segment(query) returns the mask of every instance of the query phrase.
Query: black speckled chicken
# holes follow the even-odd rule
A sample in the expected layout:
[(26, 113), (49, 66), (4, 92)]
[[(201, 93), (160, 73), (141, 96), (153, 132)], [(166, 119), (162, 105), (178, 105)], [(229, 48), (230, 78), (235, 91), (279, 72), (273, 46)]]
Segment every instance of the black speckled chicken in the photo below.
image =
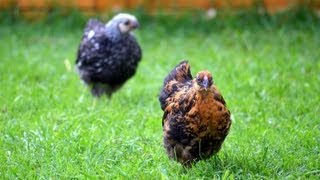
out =
[(105, 94), (109, 97), (125, 83), (130, 78), (135, 74), (138, 64), (141, 59), (142, 55), (141, 49), (132, 33), (133, 30), (139, 27), (139, 24), (137, 20), (133, 15), (121, 13), (112, 18), (106, 25), (95, 19), (90, 19), (85, 28), (81, 43), (79, 47), (76, 62), (76, 67), (81, 79), (91, 88), (91, 92), (93, 95), (98, 97)]
[(226, 103), (224, 99), (213, 83), (212, 76), (209, 71), (200, 71), (193, 80), (190, 70), (190, 66), (187, 61), (183, 61), (175, 67), (165, 79), (161, 93), (159, 98), (162, 110), (164, 111), (162, 121), (164, 137), (164, 145), (170, 158), (175, 160), (188, 167), (199, 160), (208, 158), (217, 153), (220, 149), (222, 144), (227, 136), (231, 125), (230, 112), (226, 107)]

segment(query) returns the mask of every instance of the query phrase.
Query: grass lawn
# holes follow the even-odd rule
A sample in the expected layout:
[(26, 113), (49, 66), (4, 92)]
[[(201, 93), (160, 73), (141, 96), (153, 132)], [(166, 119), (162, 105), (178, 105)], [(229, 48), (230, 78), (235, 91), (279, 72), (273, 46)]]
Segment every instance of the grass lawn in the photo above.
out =
[[(219, 17), (210, 21), (195, 17), (179, 19), (173, 18), (141, 18), (142, 28), (135, 32), (143, 50), (143, 59), (135, 76), (110, 100), (103, 98), (96, 100), (79, 80), (73, 66), (85, 19), (72, 17), (51, 19), (38, 23), (0, 21), (0, 179), (27, 178), (59, 179), (72, 178), (93, 178), (102, 177), (113, 178), (156, 179), (234, 178), (253, 179), (287, 178), (294, 179), (299, 177), (317, 179), (320, 175), (320, 21), (310, 15), (292, 16), (284, 16), (279, 18), (243, 16), (239, 15), (234, 17)], [(232, 128), (220, 152), (209, 160), (199, 162), (191, 169), (184, 169), (176, 162), (169, 160), (162, 145), (162, 129), (161, 122), (162, 114), (157, 97), (164, 77), (181, 59), (189, 59), (193, 75), (201, 69), (209, 69), (213, 74), (214, 80), (224, 97), (232, 114), (233, 120)]]

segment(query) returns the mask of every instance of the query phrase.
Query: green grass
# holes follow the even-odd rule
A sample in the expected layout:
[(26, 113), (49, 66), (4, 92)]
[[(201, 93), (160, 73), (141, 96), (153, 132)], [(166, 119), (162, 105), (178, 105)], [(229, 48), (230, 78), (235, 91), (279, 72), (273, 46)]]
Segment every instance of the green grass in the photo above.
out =
[[(136, 34), (143, 50), (143, 59), (135, 76), (110, 100), (104, 98), (96, 100), (79, 80), (73, 68), (76, 50), (81, 37), (84, 21), (73, 17), (52, 19), (39, 23), (1, 21), (0, 30), (0, 179), (26, 178), (31, 179), (38, 177), (43, 179), (88, 178), (181, 179), (244, 178), (264, 179), (305, 178), (317, 179), (320, 175), (320, 105), (320, 20), (304, 14), (298, 16), (264, 17), (253, 18), (249, 15), (241, 15), (233, 17), (219, 17), (210, 22), (196, 17), (179, 19), (173, 18), (157, 18), (141, 17), (142, 28)], [(193, 74), (203, 69), (209, 69), (213, 74), (214, 80), (224, 97), (233, 116), (232, 128), (220, 152), (209, 160), (199, 162), (191, 169), (183, 169), (180, 164), (168, 159), (162, 144), (161, 112), (157, 97), (164, 77), (181, 59), (188, 59), (191, 65)], [(72, 66), (71, 70), (66, 67), (65, 62), (70, 62)]]

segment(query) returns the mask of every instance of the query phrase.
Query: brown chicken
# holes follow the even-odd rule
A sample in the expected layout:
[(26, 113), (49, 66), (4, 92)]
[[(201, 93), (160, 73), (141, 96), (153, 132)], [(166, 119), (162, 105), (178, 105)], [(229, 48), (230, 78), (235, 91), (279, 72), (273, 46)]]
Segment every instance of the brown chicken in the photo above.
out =
[(194, 80), (190, 72), (190, 66), (187, 61), (183, 61), (175, 67), (165, 79), (163, 87), (159, 98), (161, 107), (164, 112), (162, 123), (164, 135), (164, 145), (170, 158), (175, 160), (186, 166), (191, 166), (193, 162), (208, 158), (210, 157), (219, 151), (224, 140), (228, 134), (231, 123), (230, 112), (226, 107), (226, 103), (222, 96), (213, 83), (212, 76), (209, 71), (200, 71), (197, 75)]

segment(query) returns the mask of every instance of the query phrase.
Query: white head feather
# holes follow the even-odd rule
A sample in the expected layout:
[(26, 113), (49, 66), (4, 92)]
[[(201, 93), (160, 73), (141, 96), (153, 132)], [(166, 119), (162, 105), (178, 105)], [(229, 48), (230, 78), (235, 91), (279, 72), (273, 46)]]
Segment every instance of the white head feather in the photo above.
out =
[(132, 21), (137, 21), (137, 18), (134, 16), (130, 14), (124, 13), (120, 13), (118, 14), (115, 16), (114, 16), (112, 20), (124, 19), (128, 19)]
[(116, 25), (116, 27), (118, 27), (121, 33), (127, 33), (134, 29), (138, 27), (139, 25), (138, 21), (136, 17), (130, 14), (124, 13), (119, 13), (110, 20), (106, 25), (106, 27), (111, 27)]

